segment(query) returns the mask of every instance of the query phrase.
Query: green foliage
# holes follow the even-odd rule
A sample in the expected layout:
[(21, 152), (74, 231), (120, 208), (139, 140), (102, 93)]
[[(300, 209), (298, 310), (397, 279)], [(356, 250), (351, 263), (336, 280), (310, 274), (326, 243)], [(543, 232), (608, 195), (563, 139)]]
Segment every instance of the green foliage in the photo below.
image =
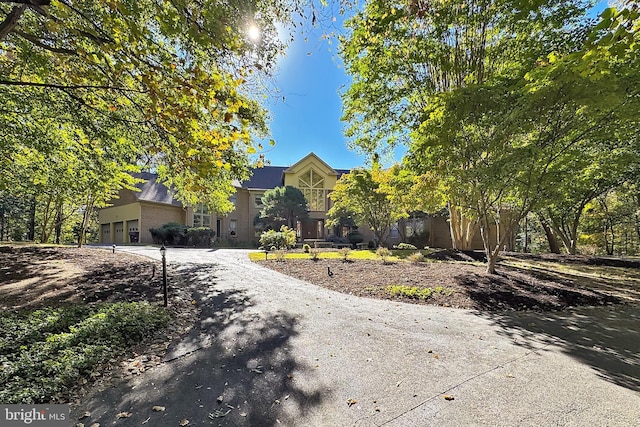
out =
[(417, 248), (415, 245), (407, 243), (398, 243), (400, 244), (396, 245), (395, 249), (404, 250), (417, 250)]
[(407, 257), (406, 259), (411, 262), (415, 264), (419, 263), (424, 262), (425, 258), (423, 254), (420, 252), (415, 252)]
[(385, 242), (389, 234), (390, 227), (399, 219), (407, 216), (407, 212), (400, 206), (394, 204), (390, 195), (392, 191), (389, 187), (382, 186), (391, 172), (381, 169), (377, 164), (371, 169), (357, 168), (340, 178), (329, 195), (334, 204), (327, 213), (327, 226), (338, 226), (346, 211), (357, 224), (366, 224), (374, 233), (376, 237), (381, 243)]
[(384, 264), (386, 264), (389, 257), (393, 256), (391, 252), (388, 248), (384, 247), (379, 247), (376, 251), (376, 255), (381, 258)]
[(74, 306), (41, 309), (19, 313), (5, 313), (0, 320), (0, 361), (3, 366), (0, 377), (3, 387), (0, 391), (0, 401), (13, 404), (46, 403), (58, 399), (67, 400), (78, 381), (126, 350), (152, 336), (168, 324), (170, 316), (160, 307), (144, 303), (114, 303), (94, 307)]
[(286, 250), (284, 249), (277, 249), (274, 251), (275, 258), (277, 262), (285, 262), (286, 260)]
[(285, 249), (291, 248), (295, 246), (296, 242), (296, 232), (288, 227), (283, 225), (278, 233), (274, 230), (269, 230), (262, 233), (260, 238), (260, 242), (261, 246), (266, 248)]
[[(233, 209), (227, 198), (233, 191), (232, 181), (248, 178), (249, 156), (262, 148), (253, 142), (266, 134), (265, 112), (257, 100), (283, 46), (279, 40), (277, 27), (285, 29), (300, 5), (296, 0), (279, 0), (231, 2), (203, 2), (190, 0), (175, 2), (115, 0), (106, 2), (0, 2), (0, 16), (15, 12), (15, 20), (3, 20), (0, 33), (0, 104), (3, 108), (0, 112), (0, 191), (9, 190), (23, 197), (37, 195), (41, 240), (48, 240), (57, 223), (55, 211), (62, 204), (65, 216), (102, 206), (124, 186), (130, 185), (125, 175), (145, 164), (157, 171), (166, 184), (177, 190), (177, 197), (187, 205), (202, 202), (223, 213)], [(246, 36), (249, 23), (260, 27), (260, 40), (251, 40)]]
[(389, 285), (385, 290), (393, 296), (402, 296), (414, 299), (425, 300), (429, 299), (435, 294), (441, 294), (445, 296), (450, 296), (455, 292), (451, 289), (440, 287), (432, 288), (426, 287), (418, 287), (416, 286), (412, 287), (404, 285)]
[(309, 253), (311, 248), (309, 244), (304, 244), (303, 247), (303, 252), (308, 253)]
[(356, 230), (357, 231), (352, 231), (348, 233), (347, 237), (349, 241), (352, 245), (356, 245), (363, 242), (364, 241), (364, 237), (360, 232)]
[(186, 239), (186, 243), (188, 246), (203, 247), (207, 247), (211, 246), (212, 240), (215, 236), (215, 232), (213, 229), (206, 227), (193, 227), (187, 229)]
[(270, 228), (276, 229), (278, 226), (285, 225), (291, 228), (295, 228), (297, 221), (308, 218), (308, 209), (307, 202), (303, 194), (299, 189), (292, 186), (278, 187), (266, 191), (262, 197), (262, 202), (263, 206), (260, 212), (259, 220)]
[(309, 251), (309, 256), (313, 261), (317, 261), (319, 257), (320, 253), (319, 249), (315, 248), (311, 248)]
[(348, 259), (352, 249), (344, 247), (346, 248), (340, 248), (338, 251), (339, 255), (341, 256), (344, 262), (346, 262), (350, 259)]
[(154, 243), (158, 244), (162, 244), (182, 246), (188, 246), (209, 247), (213, 238), (216, 234), (211, 228), (205, 227), (190, 227), (177, 223), (170, 223), (162, 225), (160, 228), (152, 228), (150, 231)]
[[(468, 1), (412, 2), (392, 5), (380, 0), (371, 0), (346, 23), (351, 31), (342, 41), (342, 56), (354, 82), (344, 96), (346, 132), (355, 145), (372, 154), (401, 143), (409, 147), (405, 165), (412, 173), (433, 183), (427, 198), (437, 200), (441, 195), (448, 205), (454, 245), (462, 250), (471, 242), (472, 230), (479, 225), (489, 263), (487, 270), (492, 273), (500, 250), (520, 220), (530, 212), (558, 201), (559, 214), (564, 211), (563, 200), (576, 181), (576, 190), (600, 188), (632, 177), (639, 164), (637, 144), (639, 103), (636, 89), (638, 79), (637, 44), (638, 12), (605, 12), (596, 25), (588, 19), (584, 3), (547, 0), (515, 3), (505, 0), (478, 3)], [(567, 219), (572, 223), (586, 193), (579, 191), (567, 198)], [(405, 179), (398, 175), (395, 184), (408, 189)]]

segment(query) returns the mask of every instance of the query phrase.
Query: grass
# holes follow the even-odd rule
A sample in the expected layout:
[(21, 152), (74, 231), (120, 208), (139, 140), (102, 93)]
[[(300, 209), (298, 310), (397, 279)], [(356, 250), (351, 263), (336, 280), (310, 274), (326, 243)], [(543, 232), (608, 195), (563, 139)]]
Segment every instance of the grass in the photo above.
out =
[(7, 404), (31, 404), (67, 401), (75, 385), (88, 376), (134, 345), (153, 335), (168, 324), (171, 316), (159, 306), (143, 303), (114, 303), (90, 307), (82, 305), (73, 305), (3, 314), (0, 320), (0, 383), (4, 384), (0, 392), (0, 402)]
[[(370, 260), (375, 261), (380, 259), (375, 250), (365, 249), (361, 250), (351, 250), (348, 254), (348, 259), (351, 261), (364, 260)], [(391, 256), (387, 257), (386, 261), (389, 262), (404, 260), (411, 255), (418, 251), (413, 250), (391, 250)], [(320, 251), (318, 254), (318, 259), (343, 259), (344, 257), (338, 249), (334, 251)], [(272, 252), (268, 253), (265, 259), (265, 252), (251, 252), (249, 255), (251, 261), (259, 261), (267, 259), (271, 260), (276, 259), (276, 255)], [(310, 254), (302, 252), (290, 252), (285, 254), (285, 259), (312, 259)], [(421, 254), (426, 255), (434, 251), (428, 250), (424, 250), (420, 251)]]

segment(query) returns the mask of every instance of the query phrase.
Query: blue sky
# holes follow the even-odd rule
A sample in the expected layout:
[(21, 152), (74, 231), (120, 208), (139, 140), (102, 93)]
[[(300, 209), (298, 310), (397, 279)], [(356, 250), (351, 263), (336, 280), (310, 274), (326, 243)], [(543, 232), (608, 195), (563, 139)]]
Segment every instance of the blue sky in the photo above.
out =
[[(267, 105), (271, 113), (271, 136), (277, 143), (272, 149), (265, 144), (265, 156), (275, 166), (287, 166), (293, 164), (312, 151), (334, 168), (347, 169), (363, 165), (366, 158), (347, 148), (347, 140), (343, 134), (344, 123), (340, 122), (341, 112), (341, 103), (340, 94), (349, 84), (349, 78), (345, 73), (338, 55), (338, 43), (335, 37), (329, 40), (321, 38), (328, 31), (326, 23), (320, 28), (313, 28), (309, 25), (304, 26), (304, 34), (295, 34), (295, 40), (288, 48), (287, 56), (279, 60), (279, 71), (276, 77), (276, 83), (280, 91), (280, 96), (271, 98)], [(335, 13), (337, 21), (333, 24), (335, 32), (341, 31), (342, 17)], [(597, 13), (606, 7), (608, 1), (600, 1), (594, 9)], [(330, 20), (332, 13), (324, 13)]]

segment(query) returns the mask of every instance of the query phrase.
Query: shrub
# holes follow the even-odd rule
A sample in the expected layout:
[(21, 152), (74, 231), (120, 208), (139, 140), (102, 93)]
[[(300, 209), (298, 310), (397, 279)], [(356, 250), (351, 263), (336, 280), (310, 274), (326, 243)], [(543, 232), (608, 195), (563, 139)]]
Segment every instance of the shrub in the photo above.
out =
[(285, 262), (286, 260), (286, 250), (284, 249), (279, 249), (275, 251), (275, 258), (277, 262)]
[(153, 228), (149, 230), (152, 236), (153, 242), (157, 244), (180, 245), (185, 245), (188, 226), (173, 222), (162, 225), (160, 228)]
[(215, 236), (215, 232), (211, 228), (205, 227), (196, 227), (187, 229), (186, 240), (187, 246), (208, 247), (211, 245), (213, 237)]
[(377, 256), (381, 257), (384, 264), (388, 263), (387, 262), (387, 259), (392, 255), (390, 250), (388, 248), (384, 247), (381, 247), (377, 249), (376, 254)]
[(320, 253), (319, 249), (315, 248), (310, 248), (309, 254), (312, 260), (316, 261), (317, 259), (318, 261), (319, 251)]
[(424, 261), (425, 259), (424, 255), (420, 252), (415, 252), (407, 257), (407, 260), (413, 263), (417, 263), (416, 264)]
[(367, 245), (368, 249), (375, 249), (376, 247), (376, 243), (372, 240), (370, 240)]
[(402, 250), (417, 250), (417, 247), (411, 244), (407, 243), (399, 243), (396, 247), (397, 249)]
[(18, 313), (5, 313), (0, 320), (0, 327), (5, 334), (0, 345), (0, 360), (11, 361), (0, 370), (0, 382), (4, 385), (0, 390), (0, 401), (9, 404), (30, 404), (45, 403), (60, 399), (68, 399), (79, 381), (90, 376), (98, 367), (107, 365), (108, 361), (155, 335), (168, 324), (170, 317), (167, 311), (156, 305), (144, 303), (114, 303), (99, 305), (91, 308), (74, 306), (43, 309)]
[(453, 295), (453, 290), (439, 286), (435, 288), (428, 288), (430, 287), (423, 288), (415, 286), (412, 287), (404, 285), (390, 285), (392, 286), (387, 286), (385, 290), (390, 294), (396, 296), (404, 296), (410, 298), (424, 300), (428, 299), (434, 294), (441, 294), (447, 296)]
[(347, 237), (349, 241), (352, 245), (356, 245), (363, 242), (364, 241), (364, 237), (360, 232), (356, 231), (351, 231), (347, 236)]
[(311, 248), (309, 244), (305, 244), (304, 243), (303, 248), (304, 253), (309, 253), (309, 252)]
[(348, 261), (348, 257), (351, 251), (351, 249), (346, 247), (338, 250), (338, 252), (341, 256), (342, 257), (344, 262)]
[(173, 222), (165, 224), (158, 228), (153, 228), (149, 230), (152, 236), (154, 244), (162, 244), (184, 246), (189, 246), (210, 247), (212, 238), (215, 236), (215, 232), (210, 228), (206, 227), (194, 227), (190, 228), (184, 225)]
[(277, 249), (287, 249), (295, 246), (296, 240), (296, 232), (286, 226), (282, 226), (279, 232), (277, 232), (274, 230), (269, 230), (262, 233), (260, 239), (260, 244), (264, 247), (274, 247)]

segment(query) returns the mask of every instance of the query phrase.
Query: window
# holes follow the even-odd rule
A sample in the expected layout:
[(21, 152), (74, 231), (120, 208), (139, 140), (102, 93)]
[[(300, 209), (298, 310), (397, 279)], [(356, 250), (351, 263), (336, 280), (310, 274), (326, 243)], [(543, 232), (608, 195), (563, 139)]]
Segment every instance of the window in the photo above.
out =
[(304, 195), (311, 211), (326, 211), (326, 199), (327, 191), (324, 187), (324, 178), (312, 169), (299, 176), (298, 187)]
[(262, 208), (263, 206), (262, 200), (262, 196), (256, 196), (255, 199), (255, 206), (259, 208)]
[(230, 202), (234, 205), (234, 207), (236, 206), (237, 198), (235, 194), (233, 195), (229, 198)]
[(399, 238), (399, 234), (398, 223), (396, 222), (391, 226), (390, 233), (390, 238), (396, 239)]
[(424, 218), (415, 218), (415, 217), (406, 221), (406, 233), (407, 237), (419, 236), (424, 233)]
[(235, 237), (237, 234), (237, 220), (233, 219), (231, 219), (229, 225), (229, 233), (231, 237)]
[(207, 207), (202, 204), (198, 204), (194, 210), (194, 214), (193, 225), (195, 227), (211, 227), (211, 216), (209, 211)]

